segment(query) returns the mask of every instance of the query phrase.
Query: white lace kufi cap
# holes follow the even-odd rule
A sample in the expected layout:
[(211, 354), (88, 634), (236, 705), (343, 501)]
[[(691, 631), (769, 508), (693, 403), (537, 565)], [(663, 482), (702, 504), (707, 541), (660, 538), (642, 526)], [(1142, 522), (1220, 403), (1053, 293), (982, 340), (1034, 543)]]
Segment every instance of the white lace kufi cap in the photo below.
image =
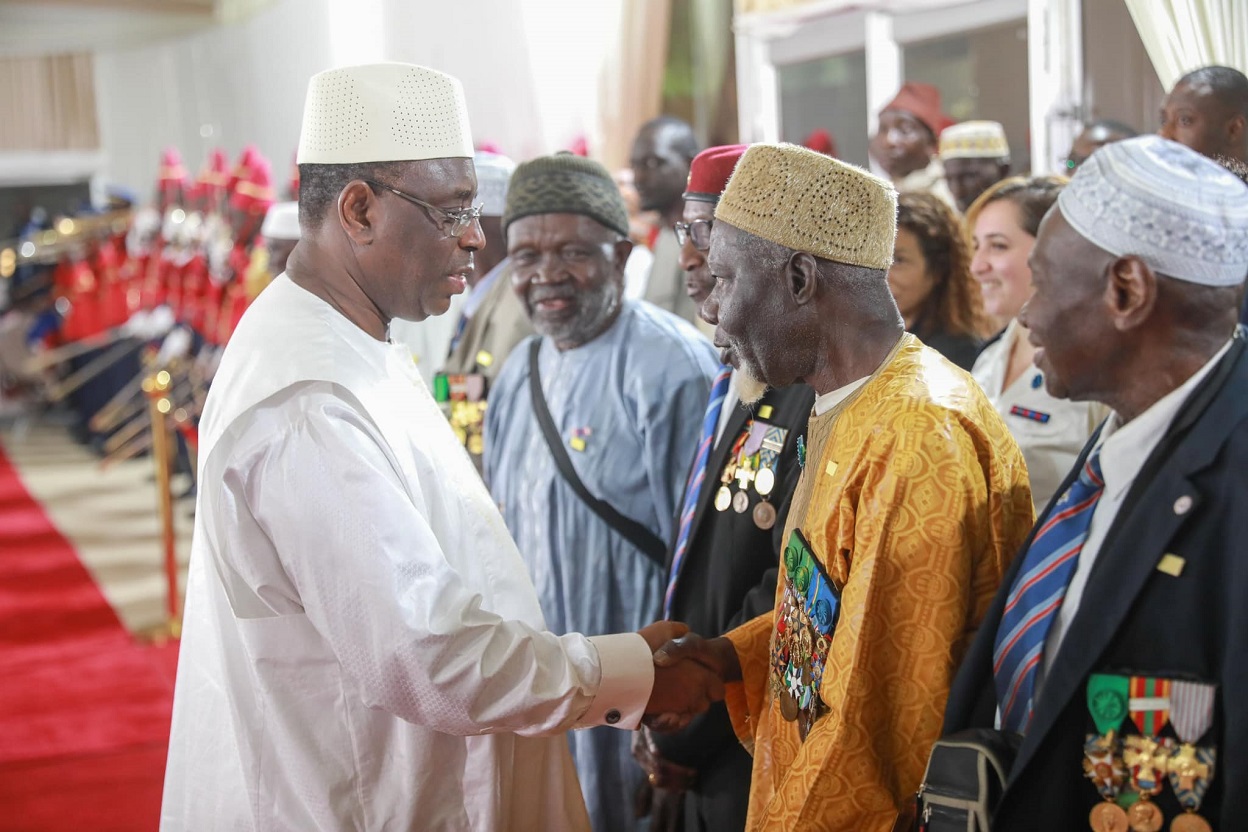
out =
[(320, 72), (309, 83), (297, 156), (298, 164), (348, 164), (450, 158), (472, 158), (473, 148), (466, 105), (460, 81), (447, 74), (420, 66), (400, 63), (382, 63), (346, 67)]
[(942, 160), (967, 158), (976, 159), (1009, 159), (1010, 152), (1004, 128), (998, 121), (967, 121), (950, 126), (941, 132), (939, 140), (939, 155)]
[(1248, 272), (1248, 186), (1222, 166), (1184, 146), (1153, 134), (1110, 144), (1098, 149), (1078, 170), (1057, 201), (1065, 220), (1082, 236), (1113, 256), (1137, 255), (1155, 271), (1173, 278), (1211, 286), (1228, 286), (1243, 283)]
[(269, 208), (265, 216), (260, 233), (262, 237), (272, 240), (299, 240), (301, 236), (298, 218), (298, 203), (293, 201), (276, 203)]
[(479, 151), (473, 156), (478, 186), (477, 197), (482, 206), (482, 214), (486, 216), (502, 217), (505, 212), (506, 198), (510, 179), (517, 166), (515, 162), (506, 156), (486, 151)]

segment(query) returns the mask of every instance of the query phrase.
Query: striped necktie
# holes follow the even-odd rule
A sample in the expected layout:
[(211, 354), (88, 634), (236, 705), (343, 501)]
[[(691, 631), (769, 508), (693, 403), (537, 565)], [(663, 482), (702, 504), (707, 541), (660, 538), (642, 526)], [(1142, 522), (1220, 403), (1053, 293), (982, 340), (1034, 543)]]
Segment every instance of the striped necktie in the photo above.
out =
[(993, 670), (1002, 729), (1024, 733), (1033, 713), (1036, 675), (1042, 659), (1046, 638), (1062, 604), (1077, 566), (1095, 508), (1104, 490), (1098, 448), (1087, 459), (1077, 479), (1062, 497), (1035, 536), (1026, 553), (1014, 585), (1009, 594), (995, 641)]
[(722, 408), (728, 390), (731, 371), (730, 367), (724, 366), (714, 381), (704, 417), (702, 433), (684, 495), (678, 535), (670, 570), (664, 602), (664, 615), (669, 619), (676, 585), (687, 549), (692, 529), (692, 523), (702, 485), (705, 479), (710, 450), (714, 442)]

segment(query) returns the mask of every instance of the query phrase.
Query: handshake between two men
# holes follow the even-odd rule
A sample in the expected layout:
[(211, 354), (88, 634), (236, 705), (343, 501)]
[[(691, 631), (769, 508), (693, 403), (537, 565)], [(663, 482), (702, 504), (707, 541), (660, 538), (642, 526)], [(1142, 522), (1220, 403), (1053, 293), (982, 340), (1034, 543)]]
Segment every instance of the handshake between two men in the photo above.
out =
[(727, 638), (706, 639), (690, 632), (688, 626), (680, 622), (658, 621), (639, 630), (654, 654), (655, 672), (653, 687), (642, 723), (653, 730), (667, 732), (681, 730), (696, 716), (706, 711), (712, 703), (724, 700), (724, 684), (741, 680), (741, 670), (735, 648)]

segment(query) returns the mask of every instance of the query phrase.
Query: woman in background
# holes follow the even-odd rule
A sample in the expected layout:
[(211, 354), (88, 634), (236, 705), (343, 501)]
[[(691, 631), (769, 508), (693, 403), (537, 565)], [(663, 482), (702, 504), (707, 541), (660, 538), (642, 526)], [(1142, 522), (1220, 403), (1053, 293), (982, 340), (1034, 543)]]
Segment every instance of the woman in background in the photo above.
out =
[(970, 271), (970, 257), (958, 218), (942, 200), (928, 193), (909, 192), (898, 195), (898, 224), (893, 263), (888, 275), (889, 285), (909, 331), (957, 365), (969, 371), (973, 365), (990, 326), (983, 313), (980, 291)]
[(1090, 434), (1108, 412), (1104, 405), (1055, 398), (1046, 391), (1043, 373), (1032, 363), (1036, 349), (1028, 339), (1028, 332), (1016, 318), (1032, 294), (1031, 271), (1028, 262), (1042, 218), (1056, 200), (1067, 180), (1059, 176), (1009, 177), (987, 190), (969, 208), (966, 218), (974, 252), (971, 269), (982, 290), (984, 310), (991, 317), (1006, 324), (1003, 332), (986, 346), (975, 363), (973, 373), (1009, 427), (1025, 457), (1037, 513), (1045, 507), (1073, 465)]

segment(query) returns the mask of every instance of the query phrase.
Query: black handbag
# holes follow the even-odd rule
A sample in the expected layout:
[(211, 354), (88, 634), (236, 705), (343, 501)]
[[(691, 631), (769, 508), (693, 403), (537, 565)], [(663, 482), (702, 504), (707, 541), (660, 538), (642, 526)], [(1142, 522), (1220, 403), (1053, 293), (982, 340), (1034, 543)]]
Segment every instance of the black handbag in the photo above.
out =
[(978, 728), (958, 732), (936, 742), (931, 753), (923, 781), (916, 796), (916, 829), (920, 832), (990, 832), (992, 815), (1000, 801), (1008, 776), (1022, 739), (1022, 734)]
[(547, 445), (562, 476), (584, 504), (609, 526), (662, 568), (666, 568), (667, 547), (659, 537), (640, 523), (623, 515), (608, 503), (591, 494), (578, 476), (551, 416), (542, 390), (539, 369), (540, 338), (534, 338), (531, 343), (529, 359), (531, 403)]

